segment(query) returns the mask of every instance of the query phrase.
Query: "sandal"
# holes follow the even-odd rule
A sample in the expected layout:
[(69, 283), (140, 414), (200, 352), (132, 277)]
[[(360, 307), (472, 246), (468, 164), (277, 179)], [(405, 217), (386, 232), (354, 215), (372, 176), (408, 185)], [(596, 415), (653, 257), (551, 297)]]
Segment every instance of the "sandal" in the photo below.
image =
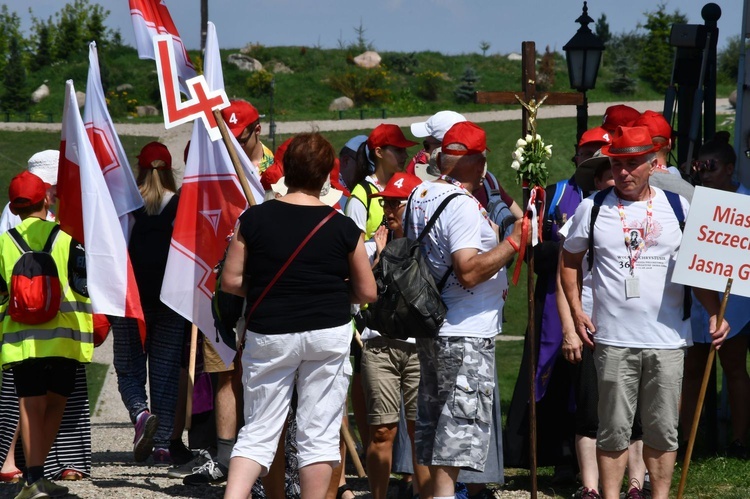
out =
[(83, 474), (77, 470), (71, 469), (66, 469), (61, 472), (60, 480), (71, 481), (77, 481), (83, 479)]
[(8, 472), (0, 472), (0, 483), (18, 483), (23, 475), (21, 470), (16, 469), (16, 470)]
[(343, 495), (347, 492), (350, 492), (352, 495), (352, 497), (355, 497), (352, 491), (352, 490), (348, 484), (344, 484), (337, 489), (336, 499), (343, 499)]

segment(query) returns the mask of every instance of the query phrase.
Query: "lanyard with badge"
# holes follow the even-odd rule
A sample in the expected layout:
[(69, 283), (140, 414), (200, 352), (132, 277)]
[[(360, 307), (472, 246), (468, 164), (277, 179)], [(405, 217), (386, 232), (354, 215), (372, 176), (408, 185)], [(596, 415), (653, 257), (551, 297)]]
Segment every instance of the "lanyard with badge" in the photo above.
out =
[(618, 198), (618, 210), (623, 230), (625, 246), (628, 252), (630, 277), (626, 278), (625, 285), (626, 299), (640, 297), (639, 282), (639, 278), (634, 275), (635, 266), (645, 246), (645, 240), (650, 231), (651, 227), (653, 212), (653, 198), (649, 196), (646, 209), (646, 224), (643, 234), (635, 249), (631, 236), (631, 230), (627, 228), (626, 221), (625, 210), (621, 200)]
[(469, 196), (476, 202), (480, 212), (489, 223), (490, 220), (486, 210), (482, 205), (460, 182), (453, 178), (447, 175), (443, 174), (438, 177), (438, 180), (442, 180), (446, 182), (451, 184), (460, 189)]

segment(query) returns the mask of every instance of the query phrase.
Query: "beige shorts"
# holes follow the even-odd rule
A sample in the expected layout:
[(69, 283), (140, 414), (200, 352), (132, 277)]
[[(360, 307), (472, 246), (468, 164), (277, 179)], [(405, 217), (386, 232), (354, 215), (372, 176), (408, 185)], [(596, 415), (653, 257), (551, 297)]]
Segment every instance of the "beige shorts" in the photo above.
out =
[(404, 402), (406, 420), (416, 420), (417, 393), (420, 379), (420, 366), (415, 345), (402, 341), (381, 336), (365, 341), (362, 354), (361, 369), (362, 382), (367, 405), (367, 420), (370, 425), (392, 424), (398, 423), (402, 397)]
[(234, 362), (230, 363), (230, 365), (226, 366), (208, 338), (204, 338), (203, 343), (204, 372), (213, 373), (225, 372), (234, 370)]

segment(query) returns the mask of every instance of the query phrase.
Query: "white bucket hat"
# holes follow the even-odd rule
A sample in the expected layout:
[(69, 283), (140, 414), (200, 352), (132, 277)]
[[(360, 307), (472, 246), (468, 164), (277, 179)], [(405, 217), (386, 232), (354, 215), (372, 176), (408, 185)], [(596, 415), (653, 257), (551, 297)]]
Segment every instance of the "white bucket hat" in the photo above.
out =
[(45, 150), (35, 154), (28, 160), (27, 167), (28, 171), (33, 174), (42, 179), (45, 184), (53, 185), (53, 186), (57, 184), (57, 179), (59, 159), (60, 154), (58, 150)]

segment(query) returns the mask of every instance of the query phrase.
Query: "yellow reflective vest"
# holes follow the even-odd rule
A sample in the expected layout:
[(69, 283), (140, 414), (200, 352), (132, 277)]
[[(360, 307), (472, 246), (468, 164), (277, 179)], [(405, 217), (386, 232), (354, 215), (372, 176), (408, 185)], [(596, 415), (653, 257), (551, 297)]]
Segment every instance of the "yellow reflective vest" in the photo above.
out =
[(369, 196), (378, 192), (378, 189), (367, 180), (356, 185), (351, 191), (351, 196), (356, 198), (363, 203), (367, 211), (367, 219), (365, 229), (365, 240), (371, 239), (378, 228), (382, 224), (384, 217), (384, 211), (379, 202), (378, 198), (370, 198)]
[[(62, 301), (60, 309), (55, 318), (45, 323), (31, 325), (15, 322), (7, 312), (9, 297), (5, 296), (0, 304), (0, 328), (1, 338), (0, 363), (3, 369), (7, 369), (24, 360), (34, 358), (62, 357), (85, 363), (91, 362), (93, 351), (93, 319), (91, 303), (89, 298), (78, 293), (69, 286), (68, 263), (72, 238), (61, 230), (50, 254), (56, 263), (62, 290)], [(31, 249), (41, 250), (55, 224), (38, 218), (29, 217), (15, 227)], [(10, 288), (12, 270), (21, 253), (7, 232), (0, 236), (0, 277)]]

